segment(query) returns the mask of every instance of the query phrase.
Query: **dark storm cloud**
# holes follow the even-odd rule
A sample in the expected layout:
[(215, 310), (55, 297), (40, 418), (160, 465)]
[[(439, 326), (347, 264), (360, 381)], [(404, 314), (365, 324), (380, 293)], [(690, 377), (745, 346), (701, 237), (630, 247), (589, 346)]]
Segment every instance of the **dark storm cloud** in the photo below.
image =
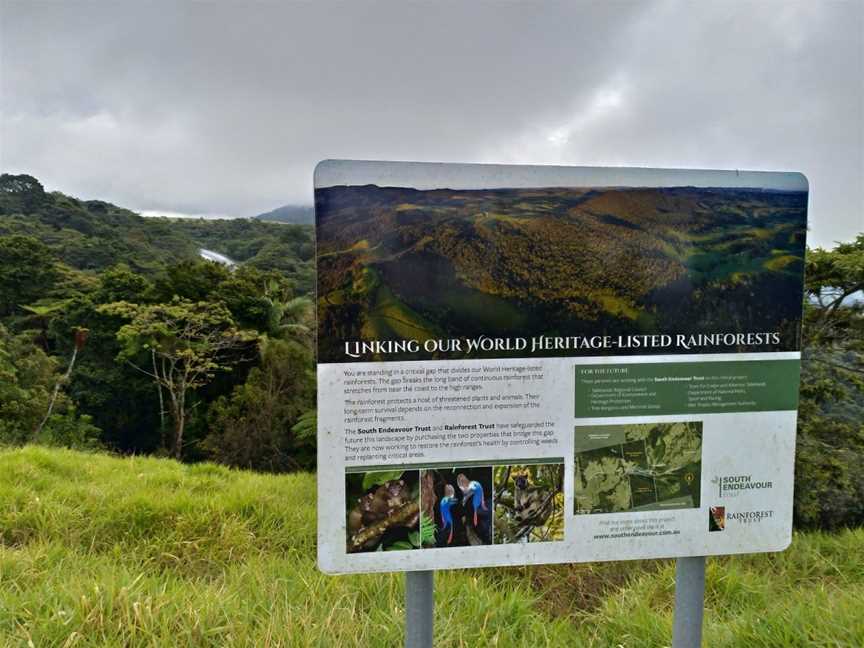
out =
[(712, 9), (707, 3), (417, 4), (390, 3), (312, 4), (44, 3), (3, 2), (0, 44), (2, 168), (36, 174), (49, 186), (85, 197), (100, 197), (143, 210), (249, 215), (288, 202), (309, 202), (314, 162), (326, 157), (573, 164), (617, 164), (797, 170), (811, 178), (814, 243), (827, 244), (862, 230), (862, 11), (860, 3), (726, 3)]

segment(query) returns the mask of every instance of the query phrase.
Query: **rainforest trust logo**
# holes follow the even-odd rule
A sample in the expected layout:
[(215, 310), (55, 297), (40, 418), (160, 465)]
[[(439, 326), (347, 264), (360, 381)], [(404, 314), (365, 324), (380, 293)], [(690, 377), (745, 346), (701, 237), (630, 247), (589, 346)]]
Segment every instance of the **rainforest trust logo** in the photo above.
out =
[(726, 521), (742, 524), (750, 524), (762, 522), (762, 521), (773, 518), (774, 512), (773, 510), (750, 510), (752, 511), (728, 512), (726, 514)]
[(726, 506), (712, 506), (709, 508), (708, 523), (708, 532), (723, 532), (727, 527), (727, 523), (740, 524), (747, 525), (761, 522), (765, 520), (772, 519), (774, 515), (774, 510), (727, 511)]
[(717, 493), (718, 497), (734, 497), (746, 491), (755, 490), (769, 490), (773, 488), (773, 482), (766, 480), (761, 481), (753, 478), (753, 475), (729, 475), (725, 476), (715, 476), (711, 481), (717, 488)]

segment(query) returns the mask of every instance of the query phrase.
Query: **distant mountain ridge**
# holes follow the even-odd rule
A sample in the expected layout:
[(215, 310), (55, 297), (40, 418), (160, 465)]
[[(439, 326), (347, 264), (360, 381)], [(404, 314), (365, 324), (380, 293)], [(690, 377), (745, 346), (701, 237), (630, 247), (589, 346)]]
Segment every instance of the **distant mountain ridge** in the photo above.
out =
[(314, 223), (314, 207), (310, 205), (285, 205), (269, 211), (265, 212), (253, 217), (258, 220), (292, 224), (310, 225)]

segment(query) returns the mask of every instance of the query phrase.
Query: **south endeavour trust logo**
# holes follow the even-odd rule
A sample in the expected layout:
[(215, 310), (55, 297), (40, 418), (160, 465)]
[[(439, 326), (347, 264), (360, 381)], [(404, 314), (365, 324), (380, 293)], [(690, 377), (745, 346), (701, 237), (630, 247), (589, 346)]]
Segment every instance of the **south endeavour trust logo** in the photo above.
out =
[(730, 475), (728, 476), (716, 476), (710, 481), (718, 488), (717, 493), (718, 497), (734, 497), (745, 491), (773, 489), (773, 482), (767, 481), (754, 480), (752, 475)]

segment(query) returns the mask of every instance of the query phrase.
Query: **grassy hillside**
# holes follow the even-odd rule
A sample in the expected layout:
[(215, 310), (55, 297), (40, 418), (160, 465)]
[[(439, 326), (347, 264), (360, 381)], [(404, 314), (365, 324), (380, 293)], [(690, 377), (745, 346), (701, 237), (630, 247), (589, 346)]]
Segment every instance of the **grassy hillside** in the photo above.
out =
[[(315, 567), (315, 483), (312, 475), (265, 476), (204, 464), (190, 466), (159, 459), (125, 458), (31, 447), (0, 451), (0, 646), (398, 646), (403, 632), (402, 578), (388, 575), (333, 578), (320, 574)], [(661, 646), (670, 642), (673, 565), (667, 561), (654, 562), (446, 572), (438, 575), (436, 633), (438, 646), (512, 645)], [(864, 622), (859, 609), (864, 596), (864, 529), (835, 535), (799, 534), (790, 550), (782, 554), (709, 561), (705, 644), (714, 647), (861, 646), (864, 642)]]

